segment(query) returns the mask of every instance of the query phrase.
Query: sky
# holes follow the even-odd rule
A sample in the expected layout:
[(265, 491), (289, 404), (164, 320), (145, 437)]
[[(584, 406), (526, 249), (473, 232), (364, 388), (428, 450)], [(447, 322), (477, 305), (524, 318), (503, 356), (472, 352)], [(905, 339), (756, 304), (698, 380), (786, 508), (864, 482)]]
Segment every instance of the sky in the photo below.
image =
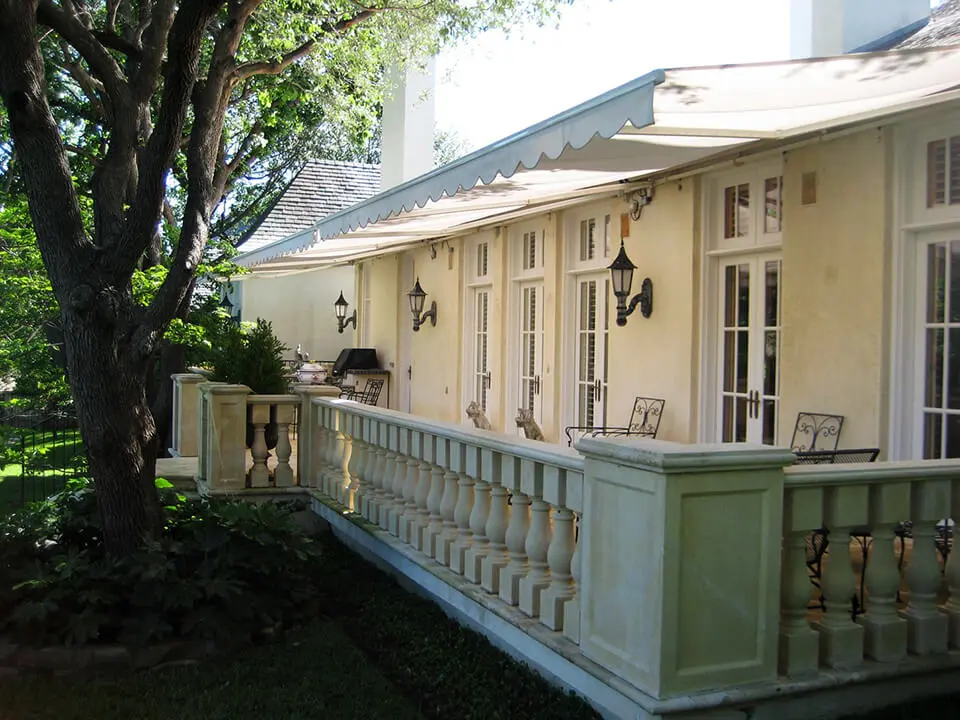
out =
[(454, 130), (473, 151), (650, 71), (683, 66), (777, 60), (789, 58), (789, 0), (675, 0), (666, 3), (653, 0), (578, 0), (564, 11), (559, 27), (528, 28), (506, 37), (501, 33), (488, 33), (464, 46), (442, 53), (437, 62), (436, 122), (440, 130)]

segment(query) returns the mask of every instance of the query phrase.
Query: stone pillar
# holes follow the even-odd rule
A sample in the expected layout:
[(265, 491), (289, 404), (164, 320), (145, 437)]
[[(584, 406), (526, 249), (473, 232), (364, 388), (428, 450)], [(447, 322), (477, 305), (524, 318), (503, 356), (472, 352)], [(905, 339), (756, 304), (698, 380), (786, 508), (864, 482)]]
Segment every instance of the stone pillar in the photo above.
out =
[(317, 440), (317, 414), (313, 404), (314, 398), (329, 397), (334, 398), (339, 396), (339, 389), (333, 386), (306, 384), (294, 384), (293, 391), (301, 400), (298, 415), (297, 450), (297, 484), (301, 486), (309, 486), (315, 483), (315, 474), (318, 469), (314, 466), (316, 458), (314, 450), (314, 444)]
[(173, 384), (173, 401), (171, 446), (168, 450), (171, 457), (197, 457), (199, 452), (199, 418), (200, 396), (198, 386), (206, 380), (202, 375), (191, 373), (176, 373), (171, 376)]
[(200, 383), (199, 390), (205, 407), (202, 412), (203, 417), (200, 442), (202, 446), (197, 478), (203, 490), (216, 493), (234, 492), (244, 490), (246, 483), (246, 433), (247, 399), (251, 392), (245, 385), (232, 385), (217, 383)]
[(581, 599), (580, 649), (583, 654), (653, 697), (660, 699), (707, 690), (717, 691), (754, 682), (776, 679), (784, 467), (795, 459), (788, 450), (743, 444), (689, 445), (649, 440), (583, 438), (576, 447), (585, 457), (580, 595)]

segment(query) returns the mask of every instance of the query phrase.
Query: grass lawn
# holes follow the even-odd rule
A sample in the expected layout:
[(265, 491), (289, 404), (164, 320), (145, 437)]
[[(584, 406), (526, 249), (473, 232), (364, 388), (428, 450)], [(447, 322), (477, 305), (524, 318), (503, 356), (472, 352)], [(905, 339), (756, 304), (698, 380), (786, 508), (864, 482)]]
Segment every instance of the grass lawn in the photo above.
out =
[[(73, 476), (74, 458), (82, 452), (82, 444), (78, 430), (58, 430), (55, 436), (50, 430), (38, 431), (31, 429), (6, 428), (7, 436), (23, 437), (23, 450), (31, 459), (26, 478), (21, 482), (22, 466), (20, 462), (10, 462), (0, 469), (0, 515), (13, 510), (27, 502), (41, 500), (62, 488), (67, 478)], [(17, 441), (15, 455), (20, 459), (20, 445)]]

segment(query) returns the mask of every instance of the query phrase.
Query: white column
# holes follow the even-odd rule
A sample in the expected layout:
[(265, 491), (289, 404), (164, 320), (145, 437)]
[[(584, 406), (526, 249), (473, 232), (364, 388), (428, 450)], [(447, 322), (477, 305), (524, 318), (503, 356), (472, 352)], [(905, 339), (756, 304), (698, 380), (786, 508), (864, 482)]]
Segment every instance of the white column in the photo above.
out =
[(265, 437), (265, 428), (269, 421), (270, 406), (265, 404), (256, 404), (251, 406), (251, 422), (254, 428), (253, 442), (250, 449), (253, 460), (253, 466), (249, 474), (250, 487), (257, 488), (268, 487), (270, 478), (266, 462), (268, 453)]
[(485, 528), (485, 533), (489, 542), (489, 551), (481, 561), (481, 587), (489, 593), (499, 594), (500, 573), (508, 564), (507, 548), (505, 543), (506, 533), (509, 521), (509, 508), (507, 504), (508, 493), (502, 483), (503, 466), (512, 464), (513, 456), (503, 456), (498, 453), (493, 453), (494, 470), (491, 475), (490, 509)]
[(292, 448), (289, 435), (290, 426), (294, 419), (295, 411), (295, 406), (291, 404), (277, 404), (276, 409), (276, 420), (278, 428), (278, 438), (276, 448), (277, 465), (274, 475), (275, 487), (288, 487), (294, 485), (294, 473), (289, 461), (292, 453)]
[(868, 560), (865, 570), (866, 612), (856, 620), (865, 628), (865, 653), (868, 658), (881, 662), (894, 662), (905, 656), (907, 651), (907, 623), (896, 611), (896, 598), (901, 579), (894, 544), (895, 530), (901, 520), (907, 515), (910, 504), (910, 484), (889, 482), (870, 487), (870, 525), (872, 537)]
[(960, 523), (960, 480), (953, 480), (951, 490), (951, 507), (950, 518), (954, 520), (953, 533), (953, 545), (946, 564), (945, 573), (949, 594), (944, 610), (948, 617), (949, 625), (949, 644), (951, 648), (960, 648), (960, 554), (958, 550), (956, 534), (960, 528), (956, 523)]
[(783, 550), (780, 583), (781, 616), (780, 620), (778, 665), (780, 674), (790, 677), (804, 676), (816, 673), (819, 667), (819, 634), (811, 628), (807, 618), (813, 588), (806, 560), (807, 539), (811, 532), (822, 527), (823, 489), (818, 487), (809, 488), (787, 487), (784, 491), (783, 530)]
[(465, 445), (461, 443), (457, 443), (454, 466), (457, 470), (458, 478), (458, 498), (454, 514), (457, 527), (457, 538), (451, 548), (450, 569), (460, 574), (464, 574), (466, 562), (466, 553), (473, 541), (473, 535), (470, 526), (470, 519), (472, 514), (474, 501), (474, 480), (467, 472), (467, 466), (475, 469), (477, 464), (475, 460), (471, 462), (470, 458), (476, 455), (476, 449)]
[(852, 600), (858, 588), (850, 553), (850, 533), (853, 528), (867, 524), (868, 517), (868, 486), (827, 487), (824, 492), (824, 521), (828, 531), (828, 550), (823, 559), (820, 583), (826, 609), (814, 627), (820, 634), (821, 662), (829, 668), (849, 668), (862, 664), (864, 648), (864, 628), (852, 620)]
[(350, 472), (355, 488), (355, 501), (357, 505), (357, 511), (360, 516), (367, 519), (369, 497), (375, 488), (364, 471), (367, 455), (367, 444), (365, 440), (364, 429), (365, 419), (356, 415), (352, 415), (350, 421), (349, 428), (351, 443), (351, 461)]
[(437, 561), (446, 566), (450, 566), (451, 548), (457, 537), (457, 526), (455, 518), (455, 511), (458, 499), (458, 475), (453, 469), (456, 465), (454, 454), (460, 443), (450, 440), (444, 440), (447, 461), (443, 476), (444, 488), (440, 509), (442, 518), (442, 532), (437, 541), (434, 557)]
[(300, 486), (309, 487), (316, 487), (316, 481), (318, 449), (317, 445), (320, 440), (317, 421), (318, 415), (314, 400), (323, 397), (335, 397), (339, 389), (329, 386), (302, 384), (296, 384), (292, 387), (294, 392), (300, 399), (297, 456), (297, 481)]
[(573, 598), (575, 594), (571, 571), (571, 564), (575, 546), (574, 537), (573, 514), (565, 508), (554, 508), (553, 513), (553, 529), (551, 542), (548, 550), (547, 559), (550, 575), (550, 585), (542, 592), (540, 600), (540, 620), (552, 630), (563, 630), (564, 605)]
[(399, 428), (397, 437), (390, 437), (391, 448), (396, 441), (396, 448), (395, 469), (391, 485), (389, 489), (390, 493), (387, 500), (388, 506), (388, 531), (395, 536), (399, 536), (399, 519), (403, 513), (405, 504), (404, 495), (409, 457), (410, 445), (410, 431), (405, 428)]
[(542, 465), (531, 460), (520, 460), (516, 458), (504, 458), (504, 468), (502, 474), (505, 486), (512, 492), (512, 502), (509, 523), (505, 537), (509, 560), (507, 566), (501, 571), (499, 582), (500, 589), (499, 594), (501, 599), (511, 605), (518, 605), (520, 580), (528, 573), (529, 569), (525, 548), (530, 521), (530, 498), (522, 492), (521, 479), (523, 472), (532, 475), (542, 472)]
[(200, 403), (199, 384), (206, 380), (202, 375), (191, 373), (175, 373), (171, 377), (173, 384), (173, 403), (171, 445), (169, 452), (172, 457), (196, 457), (199, 453), (199, 411)]
[[(472, 455), (476, 455), (478, 465), (473, 476), (475, 481), (474, 492), (474, 501), (469, 523), (473, 536), (473, 542), (465, 554), (464, 577), (475, 584), (480, 584), (482, 580), (482, 559), (490, 552), (489, 539), (486, 534), (486, 526), (490, 510), (491, 496), (491, 484), (486, 481), (499, 474), (499, 467), (495, 472), (492, 467), (493, 454), (485, 450), (473, 449)], [(468, 455), (468, 473), (470, 471)], [(496, 459), (499, 463), (499, 454)]]
[(411, 545), (417, 550), (424, 551), (424, 534), (429, 522), (429, 511), (427, 502), (432, 484), (432, 470), (435, 457), (435, 437), (425, 433), (422, 436), (422, 453), (419, 466), (419, 472), (415, 495), (416, 513), (414, 520), (414, 526), (411, 536)]
[(574, 595), (564, 606), (563, 629), (563, 635), (578, 645), (580, 641), (580, 623), (581, 619), (580, 602), (581, 562), (582, 553), (579, 538), (582, 531), (582, 521), (580, 516), (574, 515), (575, 550), (571, 559), (571, 573)]
[(419, 464), (422, 457), (422, 436), (420, 432), (410, 431), (410, 449), (407, 461), (407, 472), (403, 487), (404, 507), (403, 512), (399, 519), (399, 539), (405, 543), (412, 544), (413, 532), (415, 528), (415, 521), (417, 513), (416, 496), (420, 472)]
[(441, 508), (443, 495), (445, 487), (444, 478), (444, 472), (449, 463), (446, 439), (439, 437), (435, 437), (435, 458), (431, 470), (430, 488), (427, 498), (427, 506), (429, 514), (429, 522), (423, 532), (422, 551), (430, 557), (436, 559), (439, 542), (443, 529), (443, 524)]
[(911, 483), (911, 511), (913, 546), (904, 575), (909, 589), (909, 603), (904, 615), (907, 619), (908, 648), (911, 653), (921, 655), (946, 652), (949, 623), (948, 615), (941, 613), (937, 605), (937, 595), (941, 582), (935, 542), (936, 534), (936, 522), (946, 516), (951, 508), (949, 480), (927, 480)]
[(550, 584), (549, 568), (547, 558), (551, 538), (550, 515), (550, 506), (535, 494), (531, 504), (531, 521), (525, 544), (525, 551), (528, 558), (529, 572), (520, 582), (520, 609), (529, 616), (536, 617), (540, 614), (540, 595)]

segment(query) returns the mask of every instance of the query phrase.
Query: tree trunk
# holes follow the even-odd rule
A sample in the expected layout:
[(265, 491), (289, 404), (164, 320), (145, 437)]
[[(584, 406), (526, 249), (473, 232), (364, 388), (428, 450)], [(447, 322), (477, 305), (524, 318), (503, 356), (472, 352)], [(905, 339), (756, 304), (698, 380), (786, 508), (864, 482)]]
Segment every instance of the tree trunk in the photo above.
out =
[(157, 453), (156, 426), (146, 401), (145, 368), (129, 364), (120, 341), (109, 324), (85, 315), (79, 316), (66, 311), (64, 318), (70, 380), (81, 433), (97, 495), (107, 551), (116, 556), (126, 555), (159, 534), (162, 521), (161, 510), (155, 484), (155, 468)]

